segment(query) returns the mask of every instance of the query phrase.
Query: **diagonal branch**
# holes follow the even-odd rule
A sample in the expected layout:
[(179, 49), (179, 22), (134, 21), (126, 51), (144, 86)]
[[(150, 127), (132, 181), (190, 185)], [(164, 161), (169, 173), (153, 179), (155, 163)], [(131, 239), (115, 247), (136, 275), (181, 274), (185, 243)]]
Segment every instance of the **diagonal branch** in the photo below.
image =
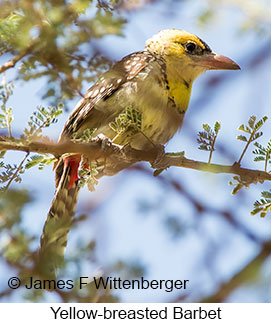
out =
[[(232, 277), (227, 281), (221, 284), (217, 291), (213, 294), (209, 296), (205, 297), (201, 299), (195, 300), (196, 302), (205, 303), (220, 303), (227, 302), (227, 298), (236, 290), (250, 284), (255, 281), (255, 277), (259, 272), (267, 259), (270, 258), (271, 250), (271, 242), (270, 240), (263, 243), (260, 251), (251, 261)], [(183, 295), (181, 295), (171, 301), (175, 303), (178, 302), (185, 302), (186, 300)], [(266, 296), (268, 297), (269, 289), (269, 285), (266, 288)]]
[(0, 74), (4, 72), (9, 69), (14, 67), (18, 61), (19, 61), (28, 54), (25, 52), (13, 57), (12, 59), (5, 63), (1, 66), (0, 67)]
[(33, 48), (37, 41), (33, 41), (29, 46), (20, 53), (17, 55), (16, 55), (10, 60), (5, 63), (1, 66), (0, 67), (0, 74), (5, 72), (7, 70), (14, 67), (17, 63), (19, 61), (31, 52)]
[[(271, 253), (271, 241), (266, 241), (263, 245), (261, 250), (259, 254), (248, 263), (242, 270), (237, 273), (227, 282), (221, 285), (218, 291), (214, 294), (204, 299), (200, 300), (201, 303), (205, 302), (210, 303), (226, 302), (227, 297), (231, 295), (231, 293), (240, 287), (244, 286), (250, 283), (254, 276), (256, 274), (260, 271), (261, 267), (266, 260), (270, 257)], [(268, 298), (268, 286), (266, 290)]]

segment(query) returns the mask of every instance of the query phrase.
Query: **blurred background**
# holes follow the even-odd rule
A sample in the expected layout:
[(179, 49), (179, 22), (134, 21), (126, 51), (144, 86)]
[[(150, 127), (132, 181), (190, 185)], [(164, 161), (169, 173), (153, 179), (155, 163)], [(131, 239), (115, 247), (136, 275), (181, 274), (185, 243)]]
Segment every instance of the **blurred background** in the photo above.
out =
[[(270, 210), (264, 218), (250, 215), (254, 202), (260, 199), (262, 191), (270, 190), (270, 183), (252, 185), (235, 195), (231, 194), (233, 187), (229, 185), (232, 176), (172, 167), (157, 177), (153, 177), (153, 171), (148, 163), (140, 163), (112, 177), (102, 178), (94, 193), (85, 188), (81, 191), (76, 214), (76, 222), (69, 235), (65, 267), (58, 277), (74, 280), (80, 276), (104, 275), (131, 279), (142, 276), (146, 279), (189, 280), (188, 289), (170, 292), (158, 290), (134, 290), (96, 291), (92, 283), (84, 290), (75, 289), (50, 292), (7, 288), (8, 277), (26, 275), (33, 270), (34, 256), (38, 249), (40, 236), (54, 192), (54, 175), (51, 164), (40, 171), (36, 166), (24, 172), (21, 183), (13, 183), (1, 198), (0, 211), (0, 302), (48, 301), (109, 302), (271, 302), (271, 223)], [(270, 0), (198, 0), (62, 1), (2, 1), (1, 15), (2, 33), (4, 20), (13, 12), (24, 16), (24, 32), (10, 42), (12, 50), (3, 51), (0, 61), (1, 65), (22, 51), (37, 37), (40, 43), (37, 52), (28, 52), (18, 64), (4, 73), (5, 82), (14, 81), (14, 91), (7, 104), (13, 108), (14, 120), (12, 124), (12, 135), (19, 138), (36, 107), (64, 103), (65, 111), (56, 123), (42, 131), (45, 135), (56, 141), (68, 115), (80, 98), (80, 93), (84, 93), (96, 79), (98, 73), (108, 68), (111, 63), (134, 51), (142, 50), (147, 39), (160, 30), (172, 28), (184, 29), (199, 36), (216, 52), (230, 57), (241, 66), (241, 71), (209, 71), (194, 82), (190, 104), (181, 132), (175, 135), (165, 149), (171, 152), (185, 151), (186, 157), (207, 162), (209, 153), (198, 149), (197, 136), (204, 122), (212, 126), (217, 121), (222, 122), (212, 162), (229, 166), (238, 160), (246, 143), (236, 140), (239, 125), (247, 123), (250, 116), (255, 115), (258, 119), (266, 115), (270, 118), (262, 128), (264, 134), (257, 141), (265, 146), (271, 137), (271, 75)], [(242, 162), (243, 167), (264, 170), (263, 162), (255, 163), (251, 144)], [(4, 162), (18, 165), (26, 154), (17, 152), (7, 152)], [(36, 22), (47, 21), (40, 27)]]

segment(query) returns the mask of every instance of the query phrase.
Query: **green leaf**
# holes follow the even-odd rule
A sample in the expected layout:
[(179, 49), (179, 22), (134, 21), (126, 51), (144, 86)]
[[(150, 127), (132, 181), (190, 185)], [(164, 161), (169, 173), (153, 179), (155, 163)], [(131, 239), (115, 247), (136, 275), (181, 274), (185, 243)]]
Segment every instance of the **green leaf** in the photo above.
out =
[(261, 145), (257, 142), (253, 144), (255, 145), (253, 146), (255, 146), (260, 149), (254, 150), (258, 153), (260, 153), (265, 154), (266, 152), (266, 148)]
[(251, 142), (257, 139), (263, 135), (263, 132), (259, 132), (255, 133), (255, 135), (251, 137)]
[(205, 131), (206, 131), (209, 135), (211, 131), (211, 127), (207, 124), (203, 124), (202, 126)]
[(211, 148), (206, 145), (201, 145), (197, 148), (201, 150), (210, 151)]
[(256, 116), (251, 116), (249, 119), (248, 124), (252, 130), (253, 129), (254, 129), (255, 122), (256, 118)]
[(29, 128), (24, 129), (24, 136), (25, 134), (27, 140), (33, 140), (33, 139), (41, 137), (42, 133), (42, 129), (48, 127), (52, 124), (56, 123), (57, 121), (57, 117), (62, 113), (63, 109), (63, 104), (59, 104), (58, 106), (45, 108), (46, 107), (37, 107), (37, 109), (30, 117), (30, 121), (28, 122)]
[(251, 212), (251, 215), (256, 215), (254, 214), (260, 213), (260, 217), (265, 217), (267, 213), (270, 209), (271, 212), (271, 190), (269, 191), (265, 191), (261, 192), (261, 199), (256, 201), (254, 204), (254, 208)]
[(114, 121), (109, 124), (110, 128), (119, 135), (121, 135), (127, 138), (134, 134), (135, 134), (141, 131), (142, 125), (142, 114), (136, 110), (130, 107), (129, 107), (125, 109), (125, 111), (117, 116)]
[(28, 169), (37, 165), (39, 165), (38, 169), (42, 170), (45, 166), (50, 164), (54, 161), (57, 160), (53, 157), (48, 156), (50, 155), (45, 154), (43, 155), (35, 155), (30, 157), (27, 162), (25, 166), (26, 169)]
[(218, 133), (221, 128), (221, 123), (220, 122), (216, 122), (214, 128), (215, 133), (218, 134)]
[(247, 133), (251, 133), (251, 131), (247, 126), (246, 128), (243, 124), (239, 126), (238, 129), (239, 130)]
[(239, 140), (246, 142), (247, 142), (247, 138), (246, 137), (242, 135), (238, 135), (236, 138)]
[(268, 161), (270, 164), (271, 156), (271, 144), (270, 146), (271, 139), (270, 139), (266, 147), (263, 146), (257, 142), (253, 144), (259, 149), (257, 149), (253, 150), (253, 154), (257, 155), (259, 155), (254, 158), (254, 161), (265, 161), (265, 169), (263, 170), (267, 171), (267, 165)]
[(232, 195), (235, 195), (236, 194), (242, 189), (243, 185), (239, 184), (237, 184), (232, 191)]
[(264, 123), (269, 119), (267, 118), (269, 117), (265, 116), (257, 122), (254, 129), (257, 130), (261, 128)]
[(255, 157), (254, 160), (256, 162), (260, 161), (264, 161), (266, 159), (262, 156), (257, 156), (259, 157)]
[(251, 211), (251, 215), (254, 215), (258, 213), (263, 209), (261, 208), (256, 208)]
[(269, 191), (264, 191), (261, 193), (262, 197), (267, 199), (271, 199), (271, 190)]
[(214, 130), (207, 124), (203, 124), (202, 126), (205, 131), (201, 132), (198, 133), (198, 135), (197, 142), (200, 144), (198, 148), (201, 150), (210, 151), (208, 163), (210, 164), (213, 151), (215, 151), (215, 147), (214, 149), (216, 139), (219, 131), (221, 127), (221, 123), (220, 122), (216, 122), (214, 126)]

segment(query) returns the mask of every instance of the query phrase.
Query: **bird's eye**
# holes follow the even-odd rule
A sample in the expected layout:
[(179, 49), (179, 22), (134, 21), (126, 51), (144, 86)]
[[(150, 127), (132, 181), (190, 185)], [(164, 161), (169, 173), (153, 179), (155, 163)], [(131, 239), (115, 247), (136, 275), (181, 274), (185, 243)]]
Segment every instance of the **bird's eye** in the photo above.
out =
[(187, 42), (185, 45), (186, 52), (187, 50), (190, 54), (191, 53), (196, 49), (196, 44), (193, 42)]

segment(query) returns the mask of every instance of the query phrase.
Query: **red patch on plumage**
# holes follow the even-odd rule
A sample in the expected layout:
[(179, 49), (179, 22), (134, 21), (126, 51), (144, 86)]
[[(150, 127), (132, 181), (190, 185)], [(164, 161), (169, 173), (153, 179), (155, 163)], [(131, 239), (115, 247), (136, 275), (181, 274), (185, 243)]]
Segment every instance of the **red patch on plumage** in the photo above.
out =
[(88, 163), (84, 163), (83, 166), (84, 169), (88, 169), (89, 170), (90, 169), (90, 165)]
[(71, 167), (70, 168), (70, 179), (68, 187), (68, 189), (71, 189), (74, 183), (79, 179), (78, 174), (78, 170), (81, 158), (81, 156), (79, 155), (75, 155), (67, 157), (64, 160), (64, 167), (67, 166)]

